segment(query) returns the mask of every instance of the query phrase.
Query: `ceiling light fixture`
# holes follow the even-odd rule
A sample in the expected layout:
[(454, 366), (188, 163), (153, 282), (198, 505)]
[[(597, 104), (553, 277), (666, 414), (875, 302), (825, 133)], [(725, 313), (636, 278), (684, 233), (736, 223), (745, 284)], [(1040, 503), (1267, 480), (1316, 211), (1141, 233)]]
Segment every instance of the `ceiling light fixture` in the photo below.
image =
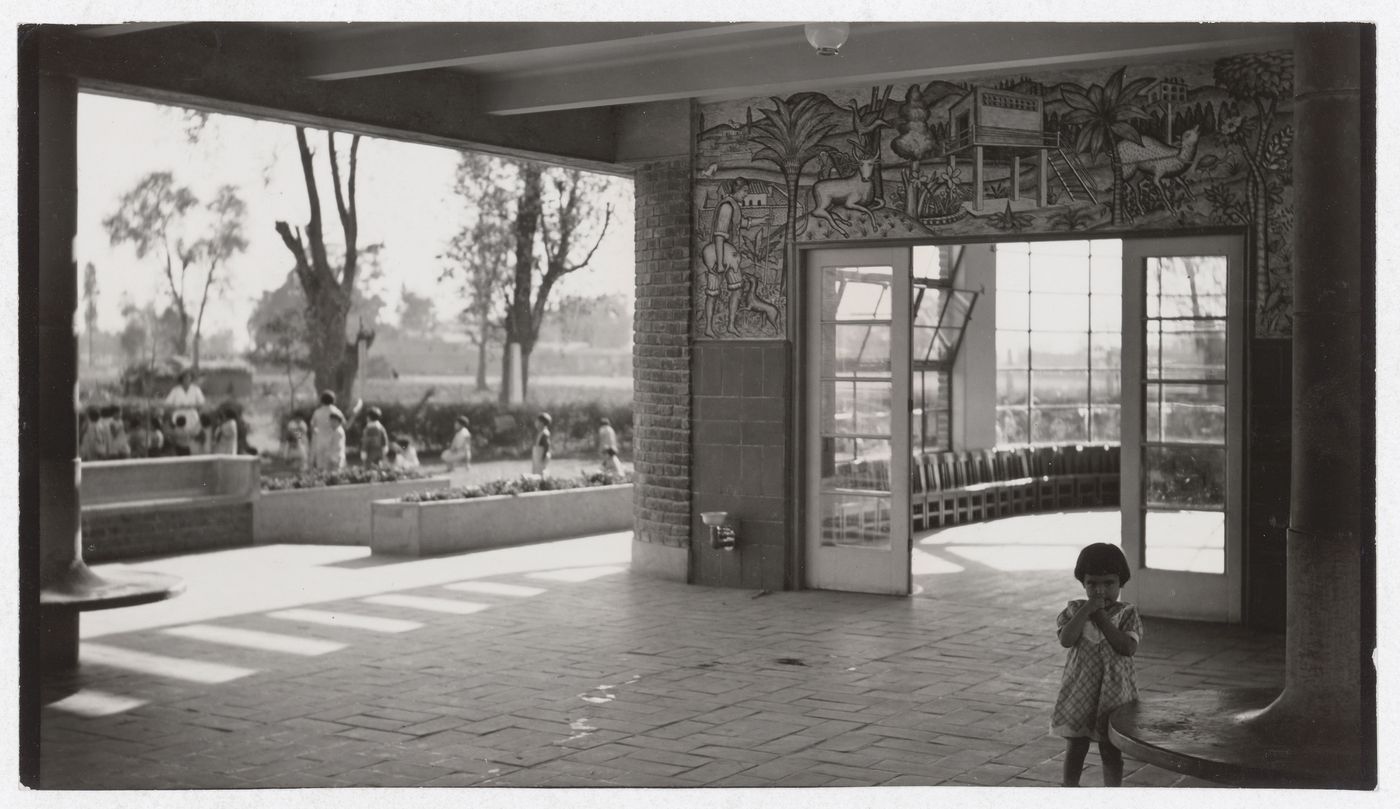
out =
[(826, 56), (838, 55), (839, 50), (846, 41), (849, 34), (849, 23), (809, 23), (804, 26), (806, 38), (819, 55)]

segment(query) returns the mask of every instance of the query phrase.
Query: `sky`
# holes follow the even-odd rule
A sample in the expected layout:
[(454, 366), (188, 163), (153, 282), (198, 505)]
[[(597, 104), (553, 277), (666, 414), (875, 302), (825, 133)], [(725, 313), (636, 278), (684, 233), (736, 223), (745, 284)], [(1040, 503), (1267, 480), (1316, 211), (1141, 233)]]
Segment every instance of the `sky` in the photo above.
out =
[[(190, 143), (180, 109), (96, 94), (82, 94), (79, 106), (79, 218), (75, 255), (80, 274), (89, 261), (97, 268), (98, 330), (114, 332), (123, 328), (122, 301), (140, 304), (155, 300), (159, 310), (168, 302), (161, 254), (138, 259), (131, 243), (113, 246), (101, 222), (117, 210), (120, 196), (134, 187), (147, 172), (169, 170), (204, 203), (224, 184), (235, 184), (248, 207), (245, 230), (249, 250), (232, 258), (227, 269), (233, 283), (220, 301), (211, 300), (203, 333), (232, 330), (237, 347), (247, 347), (247, 320), (260, 294), (281, 284), (294, 263), (273, 226), (278, 219), (303, 228), (309, 216), (293, 126), (230, 115), (211, 115), (196, 143)], [(458, 199), (452, 190), (458, 153), (444, 148), (365, 136), (359, 147), (358, 199), (361, 247), (384, 241), (380, 259), (385, 274), (375, 287), (388, 304), (381, 316), (394, 323), (401, 285), (419, 294), (434, 297), (439, 318), (451, 318), (462, 306), (452, 284), (438, 284), (443, 264), (436, 258), (463, 223)], [(630, 183), (623, 181), (614, 219), (590, 267), (568, 278), (554, 293), (632, 293), (634, 280)], [(325, 136), (314, 132), (307, 137), (321, 167), (320, 189), (327, 242), (341, 242), (325, 155)], [(343, 165), (349, 149), (349, 137), (336, 138)], [(198, 290), (186, 290), (187, 301), (197, 306)]]

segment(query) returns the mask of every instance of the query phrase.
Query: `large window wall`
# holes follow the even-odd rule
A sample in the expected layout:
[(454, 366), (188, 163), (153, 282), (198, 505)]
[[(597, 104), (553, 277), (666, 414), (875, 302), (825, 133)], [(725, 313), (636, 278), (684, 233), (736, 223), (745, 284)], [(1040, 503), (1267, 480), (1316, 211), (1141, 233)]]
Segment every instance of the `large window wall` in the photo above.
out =
[(1076, 443), (1119, 443), (1121, 422), (1122, 284), (1122, 241), (1116, 240), (999, 243), (995, 249), (996, 262), (997, 444), (1001, 446)]

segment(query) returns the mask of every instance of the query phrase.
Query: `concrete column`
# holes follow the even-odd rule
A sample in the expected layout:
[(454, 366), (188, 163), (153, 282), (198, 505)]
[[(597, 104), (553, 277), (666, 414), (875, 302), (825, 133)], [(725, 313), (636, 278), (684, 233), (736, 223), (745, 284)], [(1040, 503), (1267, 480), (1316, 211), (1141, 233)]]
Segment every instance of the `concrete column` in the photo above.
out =
[[(38, 136), (38, 265), (22, 269), (22, 283), (37, 286), (38, 422), (34, 427), (39, 495), (39, 586), (46, 590), (69, 590), (83, 585), (92, 575), (82, 563), (76, 421), (78, 350), (74, 322), (78, 301), (77, 276), (72, 247), (76, 232), (77, 194), (77, 83), (71, 78), (40, 74), (38, 78), (37, 120)], [(76, 611), (61, 609), (41, 611), (40, 654), (47, 666), (70, 667), (76, 663), (78, 620)]]
[(1366, 493), (1375, 487), (1364, 475), (1364, 459), (1368, 456), (1367, 419), (1374, 390), (1373, 369), (1365, 365), (1367, 324), (1374, 322), (1375, 302), (1364, 277), (1375, 270), (1365, 259), (1364, 238), (1369, 238), (1363, 194), (1374, 168), (1362, 164), (1363, 99), (1362, 26), (1350, 24), (1302, 24), (1295, 32), (1294, 285), (1293, 389), (1291, 510), (1287, 546), (1287, 629), (1285, 690), (1257, 719), (1263, 724), (1294, 728), (1312, 738), (1357, 739), (1365, 727), (1369, 650), (1362, 648), (1363, 628), (1374, 621), (1374, 609), (1366, 606), (1362, 556), (1372, 505)]

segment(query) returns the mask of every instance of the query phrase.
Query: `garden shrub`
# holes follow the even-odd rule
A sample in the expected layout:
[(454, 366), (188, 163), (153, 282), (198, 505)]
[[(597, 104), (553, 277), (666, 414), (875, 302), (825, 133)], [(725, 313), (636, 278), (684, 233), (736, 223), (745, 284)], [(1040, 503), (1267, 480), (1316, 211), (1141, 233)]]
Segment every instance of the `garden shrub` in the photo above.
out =
[(413, 503), (471, 499), (491, 496), (514, 495), (530, 492), (565, 490), (632, 483), (632, 475), (617, 476), (599, 472), (591, 472), (577, 477), (569, 478), (529, 475), (524, 475), (514, 478), (504, 478), (468, 486), (408, 493), (399, 498), (401, 502)]
[(276, 491), (292, 489), (305, 489), (331, 486), (391, 482), (421, 479), (429, 476), (421, 470), (406, 470), (389, 467), (348, 466), (338, 470), (311, 470), (294, 475), (266, 475), (261, 477), (261, 491)]

